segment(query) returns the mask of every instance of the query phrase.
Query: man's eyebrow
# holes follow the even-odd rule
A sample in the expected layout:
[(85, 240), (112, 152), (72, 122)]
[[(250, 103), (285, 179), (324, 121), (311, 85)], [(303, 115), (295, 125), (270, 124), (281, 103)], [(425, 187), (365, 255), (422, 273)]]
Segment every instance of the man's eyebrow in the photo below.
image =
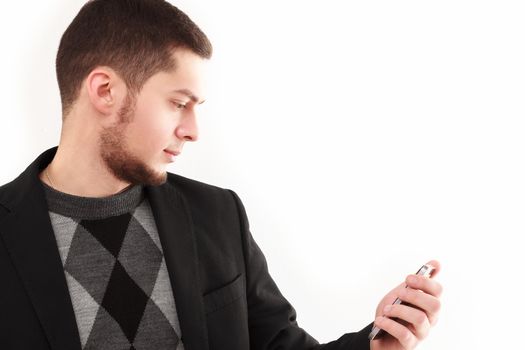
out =
[(204, 103), (206, 101), (204, 100), (203, 100), (199, 102), (199, 98), (193, 94), (193, 92), (188, 89), (177, 89), (179, 90), (174, 90), (171, 92), (181, 93), (185, 95), (190, 98), (193, 102), (200, 104)]

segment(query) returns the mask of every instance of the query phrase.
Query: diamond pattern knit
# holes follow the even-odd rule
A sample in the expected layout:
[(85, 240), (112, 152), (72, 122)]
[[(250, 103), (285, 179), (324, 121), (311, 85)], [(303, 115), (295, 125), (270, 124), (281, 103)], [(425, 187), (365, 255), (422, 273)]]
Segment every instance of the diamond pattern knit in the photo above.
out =
[(142, 186), (135, 186), (113, 196), (102, 198), (91, 198), (68, 195), (43, 184), (49, 208), (49, 212), (71, 297), (83, 349), (178, 349), (184, 349), (172, 291), (159, 237), (148, 200), (144, 197)]

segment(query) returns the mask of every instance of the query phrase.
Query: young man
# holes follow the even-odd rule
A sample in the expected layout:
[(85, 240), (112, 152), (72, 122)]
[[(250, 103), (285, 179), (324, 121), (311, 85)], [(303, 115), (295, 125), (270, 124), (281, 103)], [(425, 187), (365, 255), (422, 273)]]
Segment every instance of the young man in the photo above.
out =
[[(196, 115), (205, 95), (204, 70), (213, 48), (207, 38), (184, 13), (163, 0), (94, 0), (86, 3), (62, 36), (56, 60), (57, 76), (62, 100), (63, 124), (59, 146), (45, 151), (16, 179), (0, 188), (0, 349), (229, 349), (413, 349), (439, 317), (441, 285), (432, 279), (412, 276), (391, 291), (378, 305), (375, 323), (389, 333), (377, 340), (367, 340), (372, 324), (355, 333), (349, 333), (328, 344), (320, 344), (297, 325), (295, 310), (283, 296), (269, 274), (264, 256), (251, 235), (245, 209), (235, 192), (166, 172), (166, 167), (183, 149), (186, 142), (198, 140)], [(397, 296), (408, 304), (385, 309)], [(439, 270), (439, 262), (431, 261), (434, 266)]]

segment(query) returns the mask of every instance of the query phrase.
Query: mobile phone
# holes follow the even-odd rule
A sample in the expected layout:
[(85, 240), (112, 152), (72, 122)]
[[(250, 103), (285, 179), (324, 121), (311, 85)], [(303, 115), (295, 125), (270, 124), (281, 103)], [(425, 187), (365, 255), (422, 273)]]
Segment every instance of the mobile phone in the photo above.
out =
[[(435, 268), (433, 266), (425, 264), (416, 272), (416, 275), (421, 275), (429, 277), (431, 277), (432, 274)], [(385, 331), (376, 326), (374, 326), (368, 337), (370, 341), (381, 337), (384, 335)], [(407, 305), (398, 298), (396, 298), (392, 305), (400, 304)], [(407, 288), (407, 286), (404, 287)]]

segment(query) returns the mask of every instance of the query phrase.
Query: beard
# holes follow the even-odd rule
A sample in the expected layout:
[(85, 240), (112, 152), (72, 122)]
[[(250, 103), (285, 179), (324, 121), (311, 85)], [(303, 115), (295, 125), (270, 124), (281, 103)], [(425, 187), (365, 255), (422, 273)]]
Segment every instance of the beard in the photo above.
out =
[(130, 183), (131, 186), (140, 184), (144, 185), (155, 186), (161, 185), (167, 181), (167, 172), (157, 172), (129, 150), (125, 144), (125, 131), (128, 123), (131, 122), (134, 116), (134, 101), (128, 94), (121, 109), (117, 112), (119, 117), (118, 122), (114, 125), (103, 129), (100, 135), (99, 143), (100, 155), (103, 162), (107, 168), (117, 179)]

